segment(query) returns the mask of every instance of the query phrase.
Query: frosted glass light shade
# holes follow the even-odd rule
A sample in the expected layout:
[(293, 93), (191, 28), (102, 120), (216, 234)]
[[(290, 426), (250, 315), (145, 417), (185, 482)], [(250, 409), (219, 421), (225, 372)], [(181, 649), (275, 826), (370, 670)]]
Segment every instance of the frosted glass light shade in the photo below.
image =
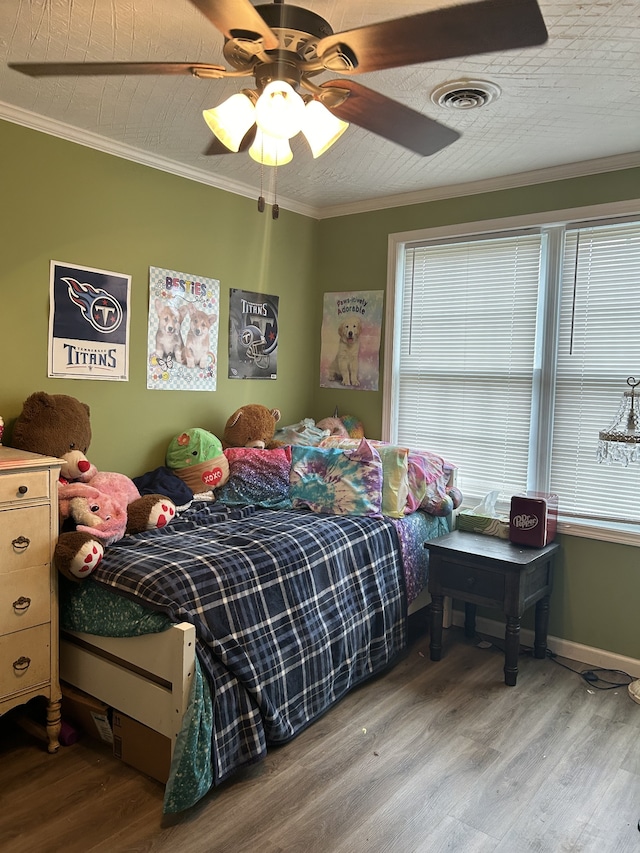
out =
[(310, 100), (305, 107), (305, 118), (302, 131), (311, 149), (314, 158), (318, 157), (327, 151), (347, 129), (350, 125), (335, 116), (322, 104), (316, 100)]
[(255, 120), (259, 128), (266, 134), (274, 138), (289, 139), (299, 133), (305, 120), (305, 105), (302, 99), (287, 82), (276, 80), (266, 85), (255, 106)]
[(269, 166), (279, 166), (289, 163), (294, 158), (287, 138), (275, 138), (263, 132), (258, 125), (255, 138), (253, 143), (249, 149), (249, 155), (257, 162)]
[(215, 108), (203, 111), (203, 116), (207, 124), (216, 137), (228, 148), (232, 151), (237, 152), (244, 137), (256, 120), (255, 108), (251, 100), (244, 93), (236, 93)]

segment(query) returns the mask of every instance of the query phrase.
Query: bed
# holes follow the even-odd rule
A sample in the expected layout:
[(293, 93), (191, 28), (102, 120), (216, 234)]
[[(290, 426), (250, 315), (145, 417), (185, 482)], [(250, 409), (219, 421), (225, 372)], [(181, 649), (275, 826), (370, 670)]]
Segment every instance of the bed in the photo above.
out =
[(417, 510), (401, 518), (326, 513), (299, 506), (281, 508), (196, 501), (165, 528), (127, 537), (109, 547), (94, 577), (81, 585), (61, 582), (61, 679), (171, 739), (172, 761), (163, 804), (164, 813), (181, 812), (243, 767), (262, 759), (270, 745), (283, 744), (297, 735), (357, 685), (391, 666), (407, 644), (407, 614), (427, 585), (428, 564), (424, 542), (449, 531), (449, 519)]

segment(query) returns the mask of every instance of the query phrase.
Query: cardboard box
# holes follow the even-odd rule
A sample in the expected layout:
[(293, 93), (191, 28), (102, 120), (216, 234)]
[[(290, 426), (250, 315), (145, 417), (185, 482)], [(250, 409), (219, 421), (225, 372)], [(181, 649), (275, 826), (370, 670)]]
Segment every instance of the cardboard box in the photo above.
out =
[(65, 682), (61, 682), (62, 701), (61, 710), (63, 721), (68, 723), (94, 738), (110, 744), (114, 742), (110, 720), (110, 709), (105, 703)]
[(505, 517), (490, 517), (477, 515), (467, 510), (462, 510), (456, 516), (457, 521), (456, 526), (458, 530), (495, 536), (504, 539), (509, 539), (509, 520)]
[(528, 545), (532, 547), (543, 547), (554, 540), (557, 528), (558, 496), (550, 493), (528, 492), (524, 494), (513, 496), (511, 502), (509, 539), (512, 543)]
[(171, 742), (169, 738), (142, 724), (130, 717), (114, 709), (112, 719), (114, 756), (140, 771), (163, 783), (168, 781), (171, 762)]

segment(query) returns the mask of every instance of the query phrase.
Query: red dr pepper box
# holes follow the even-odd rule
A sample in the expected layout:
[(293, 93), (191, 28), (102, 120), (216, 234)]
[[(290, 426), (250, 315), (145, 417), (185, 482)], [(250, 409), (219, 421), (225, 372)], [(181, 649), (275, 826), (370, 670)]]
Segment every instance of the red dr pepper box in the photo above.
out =
[(558, 496), (554, 494), (533, 492), (528, 492), (522, 495), (514, 495), (511, 500), (509, 538), (512, 543), (521, 544), (536, 547), (543, 547), (554, 540), (557, 528)]

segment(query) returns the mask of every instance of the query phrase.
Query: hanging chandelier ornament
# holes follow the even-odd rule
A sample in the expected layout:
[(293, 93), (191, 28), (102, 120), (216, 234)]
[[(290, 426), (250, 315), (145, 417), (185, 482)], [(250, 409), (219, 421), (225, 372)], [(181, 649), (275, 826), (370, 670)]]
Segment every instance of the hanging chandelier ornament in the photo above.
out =
[(631, 376), (627, 380), (630, 389), (624, 392), (623, 399), (615, 419), (607, 430), (600, 431), (597, 452), (597, 462), (606, 464), (619, 463), (626, 467), (631, 463), (640, 461), (640, 394), (634, 390), (640, 385), (640, 381)]

